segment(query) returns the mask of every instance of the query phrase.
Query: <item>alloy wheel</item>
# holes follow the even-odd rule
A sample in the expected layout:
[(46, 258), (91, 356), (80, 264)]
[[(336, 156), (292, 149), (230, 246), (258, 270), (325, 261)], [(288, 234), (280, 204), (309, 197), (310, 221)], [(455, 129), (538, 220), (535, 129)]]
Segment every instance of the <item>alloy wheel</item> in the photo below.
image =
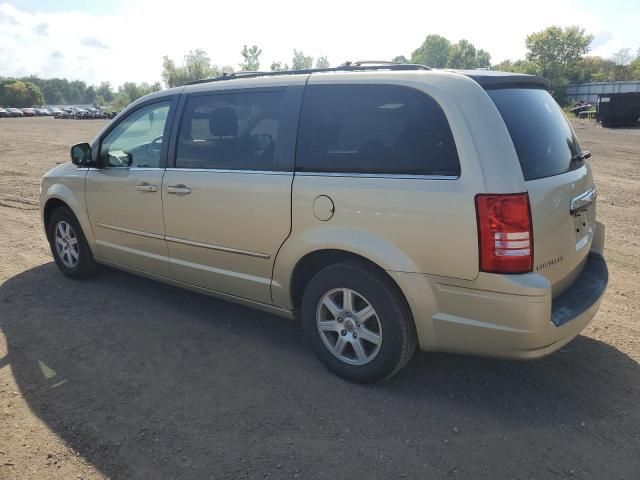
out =
[(65, 267), (72, 269), (77, 265), (80, 257), (78, 239), (73, 229), (69, 223), (65, 221), (60, 221), (56, 224), (54, 232), (55, 246), (59, 258)]
[(316, 320), (318, 331), (325, 345), (332, 354), (340, 360), (351, 365), (363, 365), (372, 361), (378, 353), (382, 344), (382, 326), (375, 310), (369, 301), (356, 291), (348, 288), (340, 288), (331, 290), (323, 295), (318, 304), (316, 316)]

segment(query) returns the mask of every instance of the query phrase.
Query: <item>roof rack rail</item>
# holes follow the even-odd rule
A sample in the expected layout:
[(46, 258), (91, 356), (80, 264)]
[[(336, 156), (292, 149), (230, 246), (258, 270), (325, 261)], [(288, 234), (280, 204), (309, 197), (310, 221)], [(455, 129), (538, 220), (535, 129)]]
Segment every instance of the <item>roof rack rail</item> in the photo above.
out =
[(341, 66), (350, 65), (358, 66), (369, 65), (402, 65), (401, 63), (392, 61), (378, 60), (361, 60), (363, 61), (350, 62), (346, 62)]
[(347, 62), (337, 67), (300, 69), (296, 70), (276, 71), (244, 71), (228, 73), (224, 73), (218, 77), (191, 81), (184, 85), (191, 85), (242, 78), (252, 78), (264, 76), (291, 75), (308, 74), (324, 72), (357, 71), (389, 70), (396, 71), (421, 70), (432, 70), (428, 66), (416, 64), (406, 64), (384, 61), (360, 61), (356, 62)]

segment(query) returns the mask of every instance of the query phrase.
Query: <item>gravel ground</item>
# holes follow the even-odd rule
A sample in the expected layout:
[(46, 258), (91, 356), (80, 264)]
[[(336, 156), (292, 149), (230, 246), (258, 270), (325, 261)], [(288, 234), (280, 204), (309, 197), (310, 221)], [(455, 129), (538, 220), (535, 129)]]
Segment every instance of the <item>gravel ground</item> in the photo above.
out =
[(40, 175), (68, 157), (69, 144), (90, 139), (104, 123), (100, 121), (69, 121), (38, 118), (32, 119), (0, 119), (0, 479), (103, 478), (278, 478), (632, 479), (640, 477), (640, 130), (604, 130), (591, 121), (574, 123), (585, 148), (593, 151), (592, 163), (599, 189), (599, 219), (607, 225), (606, 257), (610, 268), (610, 285), (597, 317), (584, 333), (558, 353), (537, 362), (512, 362), (451, 355), (418, 353), (403, 372), (385, 385), (363, 386), (347, 383), (324, 370), (305, 343), (298, 323), (108, 269), (87, 282), (66, 280), (53, 265), (39, 222), (37, 203)]

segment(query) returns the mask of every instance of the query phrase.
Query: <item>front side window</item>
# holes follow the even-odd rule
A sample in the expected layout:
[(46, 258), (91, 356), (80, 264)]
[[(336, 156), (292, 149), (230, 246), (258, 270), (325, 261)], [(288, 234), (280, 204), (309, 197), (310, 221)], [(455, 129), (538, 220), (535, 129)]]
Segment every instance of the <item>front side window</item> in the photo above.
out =
[(164, 130), (171, 103), (170, 100), (145, 106), (135, 111), (119, 123), (102, 141), (100, 157), (103, 166), (112, 167), (158, 168), (160, 164)]
[(303, 103), (296, 158), (296, 171), (328, 172), (460, 176), (460, 167), (456, 147), (449, 124), (441, 108), (433, 98), (415, 89), (394, 85), (313, 85), (306, 88)]
[(187, 100), (180, 126), (176, 154), (176, 168), (251, 170), (275, 170), (274, 163), (284, 91), (264, 91), (192, 96)]

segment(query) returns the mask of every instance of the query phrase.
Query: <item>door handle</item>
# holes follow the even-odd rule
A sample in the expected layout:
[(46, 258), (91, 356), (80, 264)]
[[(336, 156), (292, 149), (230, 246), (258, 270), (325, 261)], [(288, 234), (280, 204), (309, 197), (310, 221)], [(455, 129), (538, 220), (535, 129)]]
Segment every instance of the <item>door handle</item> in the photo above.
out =
[(182, 184), (179, 184), (175, 185), (167, 186), (167, 193), (172, 194), (182, 195), (186, 195), (191, 193), (191, 188), (188, 187)]
[(154, 192), (158, 191), (157, 186), (144, 182), (142, 183), (137, 185), (136, 188), (138, 191), (145, 192)]

